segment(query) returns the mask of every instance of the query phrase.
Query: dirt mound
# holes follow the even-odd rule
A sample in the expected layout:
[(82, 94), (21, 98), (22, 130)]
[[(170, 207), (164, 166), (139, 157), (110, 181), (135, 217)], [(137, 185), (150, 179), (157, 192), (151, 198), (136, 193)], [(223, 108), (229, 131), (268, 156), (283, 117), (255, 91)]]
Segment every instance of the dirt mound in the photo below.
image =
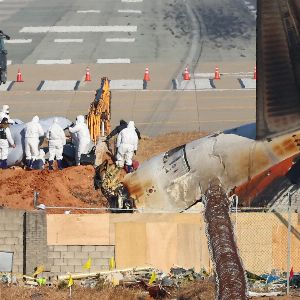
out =
[[(4, 170), (0, 170), (0, 205), (7, 207), (30, 210), (34, 209), (33, 202), (34, 191), (40, 192), (38, 202), (50, 206), (93, 207), (107, 207), (106, 199), (102, 196), (100, 191), (96, 191), (93, 184), (94, 170), (93, 166), (80, 166), (67, 168), (61, 171), (56, 170), (52, 171), (45, 170), (39, 171), (26, 171), (20, 168)], [(153, 138), (143, 137), (140, 141), (138, 152), (136, 158), (140, 163), (160, 153), (198, 138), (204, 135), (198, 132), (190, 133), (173, 133)], [(54, 210), (52, 212), (59, 212)]]

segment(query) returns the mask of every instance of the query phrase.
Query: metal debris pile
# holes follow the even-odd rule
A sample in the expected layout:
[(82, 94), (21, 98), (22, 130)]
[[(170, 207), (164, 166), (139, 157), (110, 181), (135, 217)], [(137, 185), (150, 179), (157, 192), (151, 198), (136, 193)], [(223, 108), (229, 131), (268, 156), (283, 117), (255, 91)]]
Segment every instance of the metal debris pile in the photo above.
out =
[[(109, 164), (108, 160), (105, 160), (102, 164), (97, 167), (95, 171), (94, 183), (95, 189), (101, 189), (102, 193), (108, 201), (111, 208), (116, 208), (116, 211), (126, 209), (122, 212), (131, 212), (131, 210), (134, 206), (134, 199), (131, 198), (129, 193), (127, 189), (120, 180), (121, 180), (122, 176), (122, 170), (113, 164)], [(114, 212), (114, 210), (111, 211)]]
[[(80, 281), (75, 283), (86, 288), (101, 288), (107, 286), (120, 286), (139, 289), (149, 293), (150, 296), (154, 298), (165, 297), (170, 296), (174, 290), (193, 282), (206, 280), (210, 276), (204, 269), (197, 273), (194, 269), (185, 269), (181, 267), (177, 267), (171, 268), (169, 273), (166, 273), (160, 270), (150, 267), (146, 267), (144, 268), (134, 268), (119, 270), (107, 271), (103, 271), (96, 273), (77, 275), (78, 274), (71, 275), (74, 280), (79, 280)], [(66, 283), (70, 275), (58, 277), (59, 282), (63, 282)]]

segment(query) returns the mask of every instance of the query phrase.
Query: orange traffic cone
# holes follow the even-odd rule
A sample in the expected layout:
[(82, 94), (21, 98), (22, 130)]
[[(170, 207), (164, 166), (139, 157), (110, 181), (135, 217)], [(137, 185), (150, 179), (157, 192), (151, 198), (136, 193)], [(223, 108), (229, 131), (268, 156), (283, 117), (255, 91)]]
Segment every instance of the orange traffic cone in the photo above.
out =
[(85, 81), (91, 81), (90, 70), (88, 66), (86, 69)]
[(191, 79), (190, 74), (188, 70), (188, 66), (187, 66), (184, 71), (183, 76), (183, 80), (190, 80)]
[(148, 66), (145, 70), (144, 77), (144, 81), (150, 81), (149, 69)]
[(254, 72), (253, 79), (256, 80), (257, 78), (256, 69), (256, 65), (254, 68)]
[(215, 75), (214, 79), (216, 80), (220, 80), (221, 79), (220, 76), (219, 68), (217, 66), (215, 69)]
[(20, 69), (18, 69), (17, 78), (16, 82), (23, 82), (22, 77), (22, 75)]

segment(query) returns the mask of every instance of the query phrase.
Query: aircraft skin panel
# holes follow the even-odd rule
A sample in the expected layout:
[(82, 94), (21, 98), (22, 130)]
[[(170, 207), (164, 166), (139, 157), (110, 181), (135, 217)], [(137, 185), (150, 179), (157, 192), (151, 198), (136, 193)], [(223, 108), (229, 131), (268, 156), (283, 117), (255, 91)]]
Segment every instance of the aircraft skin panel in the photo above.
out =
[[(166, 160), (166, 152), (143, 163), (140, 168), (133, 173), (125, 176), (124, 182), (135, 202), (137, 208), (164, 210), (184, 210), (195, 203), (209, 187), (211, 180), (217, 177), (229, 195), (235, 192), (238, 187), (245, 186), (245, 198), (252, 199), (251, 189), (248, 189), (249, 193), (247, 197), (246, 182), (255, 183), (257, 177), (272, 173), (272, 168), (286, 160), (290, 162), (281, 165), (283, 173), (289, 169), (292, 164), (289, 159), (300, 156), (300, 131), (262, 141), (256, 141), (250, 138), (232, 134), (219, 133), (194, 141), (172, 151), (170, 157), (175, 159)], [(177, 153), (181, 153), (181, 160), (178, 157)]]
[(257, 125), (256, 138), (261, 139), (292, 131), (300, 128), (300, 57), (299, 18), (300, 14), (299, 3), (297, 0), (257, 0), (257, 29), (257, 96), (256, 115)]

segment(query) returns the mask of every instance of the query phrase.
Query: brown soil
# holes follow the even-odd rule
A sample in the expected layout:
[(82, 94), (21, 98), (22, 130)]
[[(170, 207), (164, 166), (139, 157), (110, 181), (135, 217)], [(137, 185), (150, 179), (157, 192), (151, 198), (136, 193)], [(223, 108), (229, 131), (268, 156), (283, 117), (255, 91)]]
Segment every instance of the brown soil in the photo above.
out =
[[(106, 200), (101, 194), (101, 192), (95, 190), (93, 185), (94, 169), (92, 166), (80, 166), (67, 168), (61, 171), (50, 171), (46, 170), (40, 171), (26, 171), (20, 168), (4, 170), (0, 170), (0, 206), (30, 210), (34, 210), (33, 201), (34, 190), (40, 193), (38, 202), (50, 206), (91, 207), (106, 207)], [(160, 136), (153, 138), (143, 137), (140, 142), (138, 152), (136, 158), (140, 163), (160, 153), (201, 137), (204, 133), (194, 132), (188, 133), (173, 133)], [(51, 210), (48, 212), (59, 212), (56, 210)]]

